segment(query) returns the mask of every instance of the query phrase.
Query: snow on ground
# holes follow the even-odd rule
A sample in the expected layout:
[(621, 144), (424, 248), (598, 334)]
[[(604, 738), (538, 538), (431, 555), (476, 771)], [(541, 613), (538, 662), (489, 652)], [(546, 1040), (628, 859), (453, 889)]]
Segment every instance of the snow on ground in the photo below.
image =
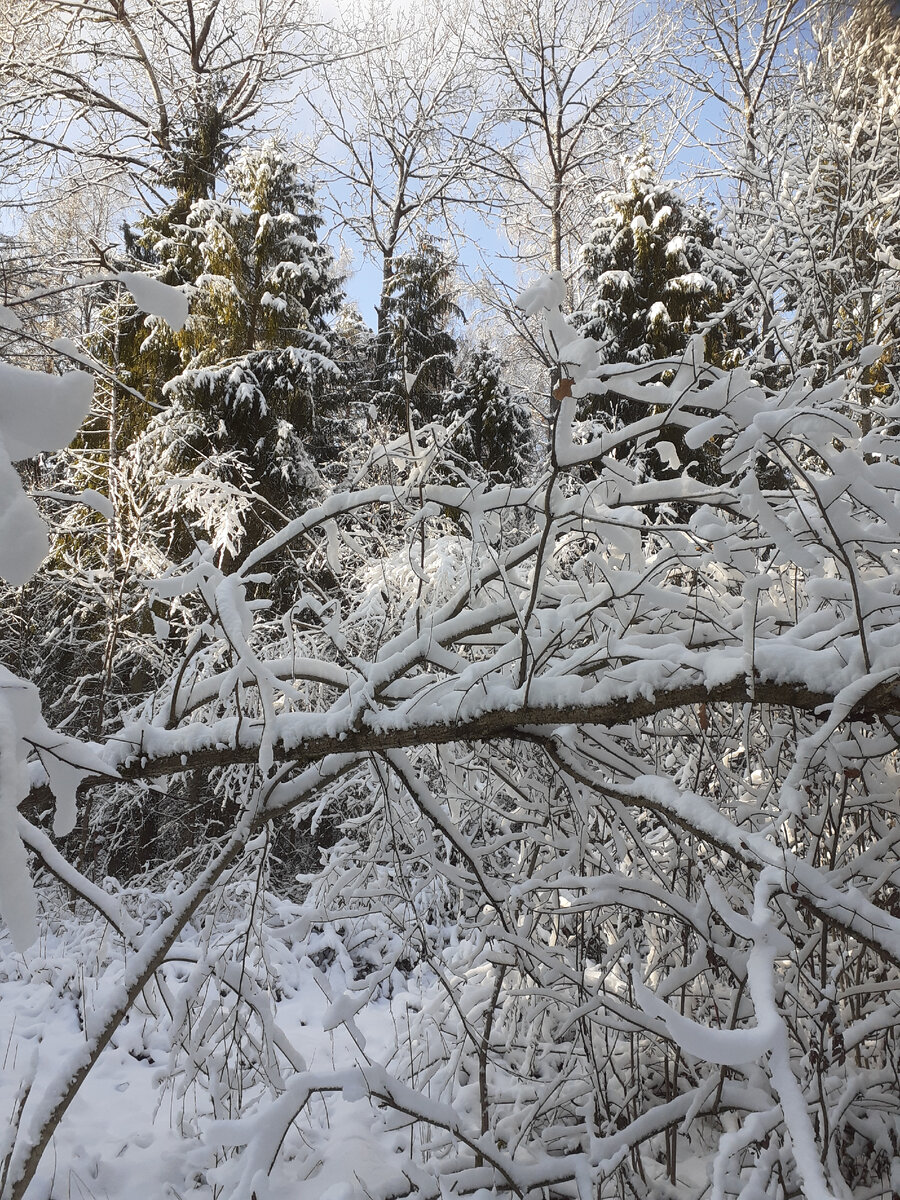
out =
[[(277, 1100), (249, 1061), (234, 1052), (232, 993), (217, 984), (247, 928), (239, 916), (219, 929), (204, 955), (204, 937), (189, 928), (173, 953), (181, 958), (165, 967), (163, 987), (148, 991), (104, 1051), (60, 1125), (28, 1191), (28, 1200), (252, 1200), (379, 1200), (406, 1195), (437, 1195), (428, 1165), (428, 1145), (448, 1144), (439, 1129), (411, 1125), (402, 1113), (376, 1110), (355, 1067), (365, 1068), (373, 1079), (405, 1075), (401, 1064), (417, 1042), (416, 1016), (433, 1005), (440, 990), (429, 971), (416, 972), (406, 981), (395, 970), (357, 1012), (367, 965), (351, 958), (330, 929), (297, 939), (296, 909), (281, 900), (259, 946), (247, 955), (257, 982), (270, 987), (279, 1029), (290, 1041), (303, 1074), (299, 1076), (279, 1057), (288, 1108), (304, 1079), (344, 1084), (344, 1090), (314, 1095), (280, 1140)], [(93, 919), (65, 912), (24, 956), (13, 950), (6, 932), (0, 936), (0, 1126), (14, 1128), (21, 1108), (20, 1079), (31, 1080), (37, 1098), (75, 1042), (91, 1033), (91, 1009), (122, 969), (122, 943)], [(708, 1187), (707, 1161), (690, 1137), (679, 1135), (677, 1188), (684, 1197), (700, 1197)], [(674, 1195), (651, 1140), (641, 1149), (642, 1168), (661, 1198)], [(459, 1088), (453, 1105), (462, 1125), (477, 1130), (470, 1088)], [(497, 1200), (512, 1194), (475, 1187), (473, 1200)], [(179, 1000), (193, 1016), (179, 1027)], [(242, 1148), (251, 1132), (254, 1149), (223, 1152), (222, 1147)], [(211, 976), (196, 960), (217, 963)], [(278, 1151), (270, 1174), (267, 1149)], [(243, 1028), (255, 1028), (244, 1011)], [(419, 1099), (427, 1107), (427, 1083)], [(472, 997), (457, 997), (467, 1008)]]
[[(29, 1190), (29, 1200), (124, 1200), (135, 1196), (136, 1180), (142, 1197), (214, 1197), (234, 1182), (233, 1163), (216, 1166), (209, 1089), (202, 1075), (193, 1073), (185, 1055), (172, 1049), (157, 993), (134, 1011), (101, 1056), (63, 1120)], [(121, 967), (121, 949), (92, 922), (83, 931), (72, 917), (54, 932), (44, 931), (38, 943), (23, 955), (14, 951), (4, 930), (0, 941), (0, 1128), (14, 1129), (22, 1101), (21, 1079), (29, 1079), (37, 1097), (74, 1041), (89, 1034), (92, 1000)], [(398, 1153), (409, 1146), (409, 1131), (387, 1133), (364, 1095), (352, 1103), (339, 1096), (314, 1097), (273, 1171), (268, 1192), (298, 1200), (357, 1200), (404, 1186)], [(293, 957), (283, 952), (271, 973), (278, 986), (277, 1021), (310, 1070), (327, 1075), (369, 1060), (387, 1063), (396, 1044), (397, 1022), (415, 996), (398, 990), (367, 1005), (353, 1023), (365, 1050), (365, 1059), (344, 1025), (326, 1029), (335, 1011), (325, 992), (340, 998), (346, 983), (345, 965), (335, 963), (321, 971), (299, 949)], [(170, 998), (190, 980), (190, 965), (175, 964), (165, 969)], [(10, 1144), (0, 1142), (0, 1162)]]

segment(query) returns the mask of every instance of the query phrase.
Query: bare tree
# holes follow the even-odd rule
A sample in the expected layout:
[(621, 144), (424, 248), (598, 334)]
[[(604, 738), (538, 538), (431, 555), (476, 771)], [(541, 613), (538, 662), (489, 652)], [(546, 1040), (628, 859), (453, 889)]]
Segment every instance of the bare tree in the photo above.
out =
[[(117, 233), (116, 226), (122, 219), (122, 197), (117, 189), (104, 182), (94, 182), (80, 169), (74, 186), (68, 177), (62, 179), (57, 187), (44, 194), (44, 201), (27, 215), (23, 228), (25, 238), (36, 254), (40, 267), (34, 272), (34, 281), (51, 286), (73, 282), (107, 250)], [(80, 287), (70, 295), (60, 293), (53, 316), (58, 327), (56, 336), (79, 337), (90, 333), (99, 308), (109, 296), (109, 289), (99, 285), (92, 288)], [(44, 326), (43, 332), (50, 337), (50, 329)]]
[(302, 26), (304, 7), (291, 0), (77, 0), (3, 0), (0, 9), (0, 158), (8, 186), (35, 201), (48, 180), (64, 174), (74, 183), (78, 167), (101, 168), (107, 178), (120, 180), (128, 193), (156, 188), (155, 169), (181, 152), (191, 154), (198, 177), (210, 179), (225, 145), (238, 129), (247, 130), (302, 62), (295, 39)]
[(824, 21), (818, 30), (818, 52), (815, 61), (796, 72), (791, 90), (778, 107), (777, 120), (757, 135), (759, 169), (754, 180), (753, 202), (741, 206), (742, 233), (741, 264), (749, 282), (750, 303), (761, 314), (760, 325), (770, 336), (760, 349), (773, 360), (810, 370), (816, 379), (843, 373), (865, 347), (871, 347), (872, 360), (859, 387), (868, 404), (878, 404), (890, 391), (889, 375), (896, 369), (900, 310), (900, 225), (896, 203), (900, 181), (900, 108), (897, 86), (900, 81), (900, 36), (887, 3), (866, 3), (833, 28)]
[(647, 68), (655, 53), (649, 39), (639, 37), (636, 4), (591, 3), (586, 0), (541, 0), (524, 7), (512, 0), (481, 0), (472, 29), (497, 118), (481, 159), (482, 175), (488, 180), (494, 201), (502, 204), (505, 226), (521, 257), (545, 269), (567, 271), (584, 234), (586, 218), (597, 185), (621, 151), (636, 141), (636, 125), (648, 87)]
[(797, 52), (809, 42), (813, 20), (826, 8), (827, 0), (686, 0), (681, 10), (682, 40), (670, 62), (674, 74), (716, 105), (725, 125), (718, 128), (721, 142), (717, 152), (724, 159), (727, 172), (751, 188), (760, 166), (759, 131), (770, 102), (793, 83)]
[(414, 230), (436, 220), (448, 226), (454, 205), (467, 198), (478, 128), (481, 124), (476, 85), (463, 37), (448, 7), (440, 3), (419, 11), (401, 10), (383, 0), (371, 0), (344, 13), (337, 24), (318, 40), (318, 53), (331, 64), (305, 93), (316, 123), (317, 141), (314, 158), (330, 193), (338, 223), (360, 243), (366, 255), (382, 268), (381, 300), (393, 275), (395, 256)]

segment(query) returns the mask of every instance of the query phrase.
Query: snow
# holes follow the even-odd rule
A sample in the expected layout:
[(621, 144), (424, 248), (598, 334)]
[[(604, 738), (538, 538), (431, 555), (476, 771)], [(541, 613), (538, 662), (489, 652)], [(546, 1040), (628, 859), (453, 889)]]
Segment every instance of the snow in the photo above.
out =
[(647, 320), (649, 327), (659, 323), (669, 323), (670, 319), (668, 311), (664, 303), (659, 300), (652, 305), (648, 311)]
[[(71, 441), (89, 409), (94, 385), (90, 376), (77, 370), (54, 377), (0, 362), (0, 574), (14, 587), (28, 582), (49, 549), (47, 529), (12, 464), (44, 451), (63, 448)], [(48, 731), (43, 721), (36, 689), (0, 665), (0, 911), (18, 948), (29, 946), (37, 936), (36, 901), (29, 876), (25, 851), (17, 830), (17, 808), (30, 791), (31, 782), (26, 760), (33, 746), (46, 746)], [(75, 818), (75, 788), (85, 772), (78, 763), (83, 754), (76, 749), (74, 763), (66, 754), (72, 740), (59, 738), (60, 753), (51, 752), (45, 762), (57, 803), (55, 830), (61, 836), (73, 829)], [(88, 766), (96, 768), (98, 761), (87, 754)]]
[(109, 520), (114, 519), (114, 510), (109, 498), (94, 490), (90, 488), (71, 493), (48, 489), (42, 489), (32, 494), (41, 498), (56, 500), (65, 503), (83, 504)]
[(874, 343), (863, 348), (859, 353), (858, 359), (860, 367), (866, 368), (870, 366), (878, 360), (884, 353), (885, 347), (878, 343)]
[(116, 273), (116, 278), (125, 285), (139, 308), (148, 314), (163, 318), (174, 332), (182, 330), (187, 320), (189, 309), (189, 299), (184, 290), (163, 283), (146, 274), (122, 271)]
[(603, 290), (610, 290), (622, 292), (635, 289), (635, 282), (631, 273), (626, 270), (607, 270), (598, 277), (598, 286)]
[(25, 492), (19, 476), (4, 453), (0, 430), (0, 576), (14, 586), (22, 585), (31, 578), (49, 551), (47, 528), (40, 516), (34, 503)]
[(516, 305), (523, 310), (526, 316), (561, 308), (566, 303), (566, 288), (562, 273), (552, 272), (540, 277), (536, 282), (520, 292), (516, 299)]
[[(48, 1186), (53, 1172), (62, 1180), (86, 1179), (99, 1194), (124, 1195), (138, 1177), (148, 1195), (178, 1194), (192, 1181), (202, 1197), (224, 1187), (230, 1196), (281, 1195), (288, 1189), (301, 1200), (319, 1200), (328, 1190), (360, 1200), (376, 1188), (381, 1195), (403, 1183), (403, 1161), (396, 1156), (397, 1137), (386, 1132), (366, 1099), (373, 1087), (400, 1089), (384, 1074), (358, 1069), (359, 1049), (342, 1026), (328, 1024), (329, 1004), (319, 985), (329, 980), (309, 959), (288, 954), (286, 942), (281, 947), (279, 975), (289, 995), (280, 1003), (280, 1037), (292, 1046), (299, 1074), (274, 1104), (258, 1097), (258, 1117), (231, 1121), (217, 1119), (195, 1088), (178, 1095), (165, 1070), (173, 1049), (159, 1019), (164, 1011), (152, 988), (106, 1050), (73, 1105), (56, 1140), (56, 1163), (42, 1168), (38, 1185)], [(37, 1096), (52, 1084), (54, 1060), (70, 1058), (70, 1043), (82, 1035), (78, 1024), (114, 982), (121, 967), (113, 947), (96, 941), (97, 930), (87, 931), (80, 970), (70, 958), (72, 928), (64, 936), (49, 935), (30, 967), (0, 977), (0, 1035), (17, 1072), (0, 1077), (0, 1104), (9, 1112), (15, 1079), (30, 1054)], [(367, 1047), (380, 1058), (389, 1056), (396, 1020), (409, 1002), (422, 1003), (412, 992), (370, 1004), (362, 1018)], [(267, 1177), (287, 1125), (293, 1122), (300, 1098), (320, 1086), (332, 1094), (327, 1110), (313, 1102), (300, 1122), (308, 1148), (299, 1141), (291, 1164), (277, 1165), (268, 1183)], [(176, 954), (166, 976), (170, 999), (190, 990), (187, 977), (170, 973), (177, 964)], [(182, 946), (187, 962), (203, 960), (195, 933)], [(253, 1150), (237, 1159), (219, 1151), (249, 1143)], [(186, 1160), (183, 1151), (183, 1134), (193, 1128), (192, 1151)], [(328, 972), (337, 987), (344, 976), (337, 966)], [(43, 1013), (43, 1025), (34, 1026), (35, 1013)], [(280, 951), (275, 939), (270, 952)]]
[(12, 364), (0, 362), (0, 433), (5, 451), (13, 463), (25, 460), (45, 451), (62, 449), (70, 443), (88, 412), (93, 391), (93, 379), (85, 372), (73, 371), (60, 375), (49, 375), (42, 372), (28, 371)]
[(0, 575), (15, 586), (23, 584), (33, 575), (49, 548), (46, 526), (11, 464), (33, 457), (43, 451), (61, 449), (69, 444), (89, 409), (94, 383), (88, 374), (76, 371), (56, 376), (26, 370), (8, 363), (0, 363)]
[(0, 305), (0, 327), (9, 331), (16, 332), (22, 329), (22, 322), (10, 309), (4, 306)]
[(772, 1033), (764, 1027), (737, 1030), (705, 1028), (685, 1017), (657, 998), (635, 974), (632, 982), (638, 1002), (645, 1013), (664, 1021), (673, 1040), (685, 1053), (705, 1062), (734, 1067), (755, 1063), (772, 1049)]
[[(34, 1181), (35, 1196), (86, 1177), (96, 1195), (122, 1196), (136, 1176), (150, 1195), (331, 1197), (513, 1193), (616, 1194), (635, 1162), (646, 1179), (666, 1186), (665, 1156), (679, 1146), (675, 1191), (737, 1192), (771, 1161), (813, 1200), (847, 1199), (812, 1115), (851, 1113), (840, 1135), (889, 1146), (890, 1102), (861, 1114), (856, 1097), (892, 1089), (885, 1032), (897, 1019), (886, 987), (857, 1006), (845, 961), (875, 962), (888, 986), (900, 961), (900, 921), (888, 896), (895, 875), (896, 746), (889, 729), (900, 673), (897, 448), (890, 426), (862, 429), (843, 380), (772, 388), (706, 363), (700, 336), (670, 362), (608, 365), (566, 318), (564, 281), (556, 274), (522, 293), (523, 309), (539, 318), (554, 367), (573, 387), (558, 401), (550, 466), (532, 487), (494, 489), (437, 471), (439, 428), (405, 432), (367, 456), (353, 487), (315, 502), (228, 570), (205, 542), (151, 584), (155, 638), (188, 647), (160, 690), (118, 721), (103, 745), (81, 745), (46, 728), (36, 689), (6, 671), (0, 677), (0, 908), (15, 948), (0, 959), (0, 1036), (15, 1064), (0, 1099), (16, 1115), (15, 1084), (32, 1079), (13, 1151), (13, 1180), (53, 1112), (69, 1107)], [(139, 780), (149, 802), (191, 765), (238, 814), (229, 833), (125, 890), (75, 869), (53, 842), (76, 828), (78, 787), (119, 776), (113, 805)], [(30, 399), (0, 407), (0, 490), (29, 546), (0, 542), (13, 574), (26, 580), (44, 544), (11, 462), (65, 438), (91, 393), (79, 371), (49, 381), (7, 368), (0, 385)], [(265, 861), (274, 818), (294, 814), (304, 835), (345, 822), (293, 902), (267, 886)], [(653, 478), (647, 459), (681, 467), (671, 427), (700, 442), (721, 438), (723, 479)], [(634, 401), (642, 416), (629, 427), (584, 432), (583, 397), (607, 393)], [(18, 808), (46, 784), (56, 799), (52, 836)], [(283, 612), (264, 593), (290, 550), (300, 564)], [(71, 914), (45, 879), (37, 897), (29, 878), (28, 851), (75, 897)], [(852, 1074), (844, 1064), (847, 1045), (860, 1048)], [(325, 563), (342, 588), (321, 584)]]
[(672, 470), (680, 469), (681, 463), (674, 445), (668, 441), (661, 439), (654, 442), (654, 447), (663, 465)]
[(30, 779), (26, 764), (28, 748), (24, 740), (40, 720), (40, 707), (35, 687), (17, 678), (0, 665), (0, 913), (8, 928), (16, 949), (23, 950), (37, 938), (37, 903), (29, 875), (25, 851), (17, 830), (17, 808), (30, 791)]
[(698, 294), (710, 290), (710, 282), (702, 273), (694, 271), (686, 273), (669, 280), (666, 286), (668, 290), (679, 292)]

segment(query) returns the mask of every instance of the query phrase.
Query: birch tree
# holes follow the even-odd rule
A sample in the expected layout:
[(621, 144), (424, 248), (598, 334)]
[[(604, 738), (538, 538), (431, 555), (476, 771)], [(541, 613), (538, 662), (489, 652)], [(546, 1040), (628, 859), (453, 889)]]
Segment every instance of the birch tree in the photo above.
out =
[(425, 236), (432, 221), (446, 228), (458, 203), (466, 196), (473, 160), (472, 138), (480, 122), (477, 90), (463, 34), (456, 25), (457, 13), (445, 4), (407, 9), (379, 0), (349, 7), (317, 45), (320, 55), (330, 61), (329, 69), (313, 80), (305, 95), (316, 122), (317, 147), (313, 155), (324, 184), (331, 189), (336, 219), (381, 271), (378, 333), (384, 319), (384, 306), (397, 254), (419, 235)]
[(504, 219), (504, 225), (521, 261), (568, 275), (574, 255), (585, 234), (587, 213), (599, 180), (635, 136), (635, 119), (644, 107), (655, 50), (651, 38), (640, 36), (636, 5), (586, 3), (581, 0), (539, 0), (526, 8), (506, 0), (478, 5), (472, 31), (496, 120), (482, 159), (482, 170)]

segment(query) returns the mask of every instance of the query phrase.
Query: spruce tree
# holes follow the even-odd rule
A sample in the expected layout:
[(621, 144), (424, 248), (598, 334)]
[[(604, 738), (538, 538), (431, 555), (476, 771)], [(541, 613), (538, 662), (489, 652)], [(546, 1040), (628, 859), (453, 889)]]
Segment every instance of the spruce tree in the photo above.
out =
[(360, 464), (360, 452), (365, 459), (366, 451), (359, 434), (368, 424), (376, 411), (373, 406), (373, 381), (375, 374), (376, 335), (366, 324), (355, 301), (347, 301), (340, 307), (329, 332), (332, 358), (340, 373), (338, 378), (329, 388), (329, 413), (327, 427), (330, 437), (330, 458), (325, 446), (317, 458), (317, 466), (329, 484), (346, 480)]
[[(197, 235), (186, 223), (193, 207), (213, 197), (235, 148), (223, 106), (223, 82), (212, 81), (194, 90), (180, 129), (174, 133), (155, 175), (160, 194), (169, 198), (156, 210), (123, 229), (125, 258), (115, 266), (144, 271), (172, 286), (193, 286), (204, 269)], [(122, 383), (140, 393), (152, 404), (165, 404), (164, 387), (183, 367), (183, 347), (164, 321), (149, 321), (126, 294), (116, 293), (90, 341), (92, 353), (111, 366)], [(129, 401), (121, 391), (117, 400), (120, 445), (126, 446), (144, 429), (153, 409)]]
[[(91, 339), (91, 347), (119, 382), (100, 379), (96, 392), (99, 402), (67, 464), (70, 485), (93, 487), (114, 500), (114, 522), (73, 512), (59, 539), (53, 565), (78, 583), (72, 595), (60, 593), (55, 620), (65, 629), (83, 692), (102, 693), (116, 677), (139, 676), (137, 660), (154, 658), (148, 596), (137, 578), (157, 575), (192, 551), (199, 540), (209, 543), (222, 561), (232, 561), (280, 522), (277, 512), (296, 512), (321, 485), (313, 458), (327, 439), (327, 390), (336, 370), (329, 356), (328, 317), (339, 302), (340, 287), (329, 250), (318, 241), (319, 218), (312, 189), (300, 179), (296, 165), (273, 145), (239, 154), (225, 170), (226, 192), (215, 198), (205, 170), (189, 185), (211, 193), (194, 199), (180, 221), (172, 208), (142, 226), (139, 243), (149, 273), (191, 289), (191, 317), (177, 334), (162, 320), (140, 316), (130, 301), (115, 293), (105, 308), (103, 332)], [(104, 716), (101, 702), (88, 726), (96, 734)], [(126, 388), (142, 390), (158, 409), (145, 406)]]
[(644, 363), (682, 353), (692, 332), (704, 328), (708, 360), (726, 366), (734, 346), (735, 325), (711, 320), (735, 296), (736, 280), (715, 258), (716, 229), (704, 208), (686, 201), (674, 185), (658, 181), (650, 155), (644, 150), (629, 168), (626, 190), (601, 196), (602, 211), (594, 223), (592, 238), (584, 248), (579, 322), (585, 333), (599, 342), (606, 362)]
[(308, 493), (314, 476), (312, 460), (328, 447), (328, 390), (338, 372), (332, 361), (328, 319), (340, 303), (340, 285), (329, 249), (317, 239), (321, 222), (312, 188), (300, 179), (296, 164), (272, 143), (240, 153), (224, 171), (228, 189), (223, 197), (197, 200), (173, 238), (159, 239), (157, 257), (180, 255), (175, 246), (187, 246), (197, 261), (191, 316), (185, 330), (176, 337), (181, 370), (164, 385), (165, 411), (152, 421), (147, 435), (172, 450), (171, 469), (215, 456), (235, 455), (264, 497), (281, 507), (289, 507)]
[(456, 381), (447, 396), (445, 404), (448, 422), (465, 419), (452, 441), (452, 448), (465, 461), (472, 464), (490, 480), (518, 485), (524, 480), (533, 457), (533, 436), (527, 408), (504, 379), (503, 364), (498, 354), (485, 341), (478, 341), (466, 352), (459, 366)]
[(415, 424), (441, 418), (442, 399), (453, 380), (457, 344), (450, 327), (454, 320), (463, 320), (463, 315), (454, 298), (452, 261), (432, 242), (423, 238), (412, 252), (398, 257), (381, 301), (380, 328), (376, 350), (375, 402), (377, 406), (398, 429), (406, 428), (407, 417)]
[[(599, 343), (605, 362), (642, 364), (682, 355), (693, 332), (704, 332), (706, 360), (721, 366), (730, 366), (740, 358), (738, 347), (744, 332), (730, 307), (740, 293), (740, 279), (723, 264), (715, 228), (705, 208), (688, 202), (674, 185), (661, 181), (646, 149), (630, 164), (625, 191), (601, 195), (602, 210), (594, 223), (592, 238), (583, 248), (582, 299), (576, 322)], [(589, 402), (587, 416), (602, 427), (613, 428), (640, 419), (647, 411), (610, 392)], [(714, 447), (700, 453), (687, 451), (681, 434), (673, 430), (663, 439), (674, 442), (682, 466), (693, 460), (695, 473), (709, 480), (714, 476)], [(669, 473), (650, 459), (646, 465), (659, 477)]]

